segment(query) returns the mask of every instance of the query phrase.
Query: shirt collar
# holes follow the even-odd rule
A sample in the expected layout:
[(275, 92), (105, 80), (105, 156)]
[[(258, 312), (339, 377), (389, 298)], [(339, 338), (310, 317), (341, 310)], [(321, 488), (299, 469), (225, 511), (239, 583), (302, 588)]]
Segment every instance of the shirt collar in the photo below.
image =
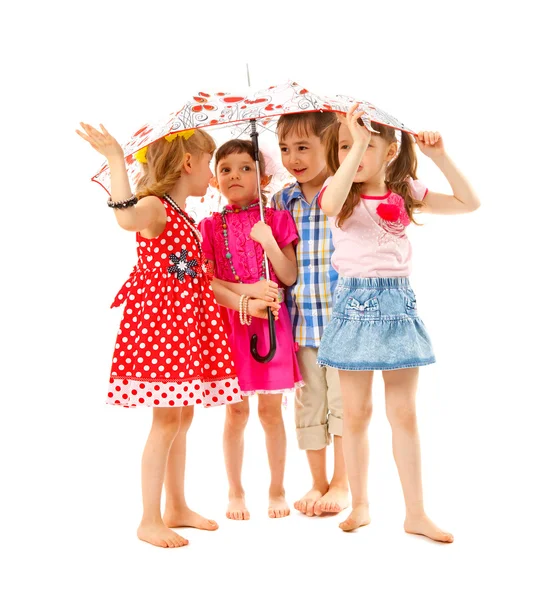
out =
[(323, 187), (327, 184), (327, 179), (321, 188), (310, 202), (307, 200), (302, 190), (300, 184), (296, 181), (293, 185), (292, 183), (292, 188), (286, 201), (286, 205), (290, 204), (294, 200), (299, 198), (303, 200), (307, 206), (311, 206), (315, 203), (317, 198), (321, 192)]

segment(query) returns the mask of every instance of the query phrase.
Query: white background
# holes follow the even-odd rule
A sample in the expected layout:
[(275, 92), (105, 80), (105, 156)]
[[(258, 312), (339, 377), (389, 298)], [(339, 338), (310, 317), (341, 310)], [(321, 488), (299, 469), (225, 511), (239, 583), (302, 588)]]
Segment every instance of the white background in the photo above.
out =
[[(0, 580), (4, 598), (278, 598), (348, 597), (383, 598), (542, 598), (541, 582), (534, 571), (541, 558), (541, 365), (542, 307), (541, 284), (541, 47), (534, 2), (407, 2), (367, 3), (231, 2), (110, 2), (13, 2), (3, 9), (0, 149), (2, 161), (1, 428), (3, 574)], [(241, 524), (224, 518), (227, 489), (222, 460), (221, 437), (223, 410), (198, 411), (189, 438), (187, 483), (190, 506), (221, 523), (219, 532), (183, 531), (191, 545), (179, 550), (161, 550), (138, 541), (135, 532), (140, 515), (139, 462), (152, 415), (149, 410), (121, 410), (104, 405), (112, 349), (121, 313), (107, 308), (136, 261), (133, 235), (118, 229), (100, 186), (89, 182), (102, 160), (73, 133), (80, 120), (105, 124), (123, 141), (145, 122), (168, 113), (201, 89), (245, 92), (245, 62), (250, 62), (254, 90), (292, 78), (317, 93), (354, 95), (375, 103), (412, 127), (441, 130), (450, 154), (472, 181), (483, 202), (478, 213), (457, 217), (426, 217), (422, 228), (410, 227), (416, 260), (412, 281), (438, 356), (437, 365), (422, 370), (419, 403), (426, 504), (431, 518), (457, 536), (454, 545), (443, 546), (403, 533), (403, 502), (392, 456), (380, 376), (375, 379), (374, 416), (370, 431), (371, 457), (370, 484), (372, 525), (351, 535), (337, 528), (340, 517), (309, 519), (297, 514), (275, 522), (266, 517), (268, 473), (262, 432), (254, 410), (246, 435), (245, 485), (252, 520)], [(288, 433), (287, 496), (292, 504), (311, 484), (304, 454), (296, 448), (292, 401), (284, 414)], [(449, 191), (446, 182), (430, 161), (421, 156), (419, 176), (434, 191)]]

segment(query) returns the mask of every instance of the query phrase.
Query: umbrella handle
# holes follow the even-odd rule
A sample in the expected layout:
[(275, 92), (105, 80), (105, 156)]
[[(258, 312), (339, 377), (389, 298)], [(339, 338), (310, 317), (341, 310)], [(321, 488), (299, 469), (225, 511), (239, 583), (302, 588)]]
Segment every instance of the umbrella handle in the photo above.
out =
[(268, 307), (268, 321), (270, 340), (270, 347), (268, 353), (263, 356), (259, 355), (257, 347), (258, 341), (258, 336), (254, 334), (252, 335), (250, 347), (252, 356), (257, 362), (264, 363), (268, 363), (274, 358), (276, 351), (276, 338), (275, 319), (270, 307)]
[[(251, 354), (256, 361), (260, 363), (268, 363), (274, 358), (276, 351), (276, 338), (275, 319), (270, 307), (268, 310), (268, 322), (270, 342), (270, 347), (268, 353), (262, 357), (258, 352), (258, 336), (253, 334), (250, 345)], [(254, 158), (256, 166), (258, 190), (258, 194), (260, 202), (260, 212), (261, 220), (265, 222), (263, 205), (261, 196), (260, 183), (259, 152), (258, 141), (258, 133), (256, 129), (256, 119), (251, 119), (251, 136), (254, 154)], [(264, 257), (266, 272), (266, 278), (270, 280), (269, 265), (265, 253)]]

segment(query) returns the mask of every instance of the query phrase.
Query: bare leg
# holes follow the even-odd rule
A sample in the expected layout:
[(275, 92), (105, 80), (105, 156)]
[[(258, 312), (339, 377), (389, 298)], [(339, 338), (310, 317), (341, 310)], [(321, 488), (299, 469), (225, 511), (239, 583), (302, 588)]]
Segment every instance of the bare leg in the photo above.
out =
[[(315, 515), (315, 503), (328, 491), (329, 485), (327, 474), (327, 446), (329, 442), (329, 437), (327, 423), (328, 407), (326, 370), (320, 368), (317, 364), (318, 348), (300, 346), (297, 355), (298, 363), (305, 383), (305, 387), (297, 389), (294, 412), (298, 441), (301, 448), (305, 450), (313, 482), (310, 490), (300, 499), (294, 503), (295, 509), (310, 517)], [(339, 379), (335, 387), (339, 387)]]
[(329, 485), (326, 470), (326, 447), (319, 450), (307, 450), (306, 453), (313, 480), (313, 485), (310, 491), (305, 494), (302, 498), (294, 503), (294, 507), (299, 511), (308, 516), (315, 516), (315, 503), (329, 490)]
[(340, 382), (344, 406), (343, 445), (346, 465), (352, 496), (352, 510), (348, 518), (339, 525), (345, 531), (350, 531), (370, 523), (367, 489), (367, 483), (369, 452), (367, 432), (372, 412), (372, 391), (373, 371), (340, 371)]
[(154, 408), (153, 413), (153, 421), (150, 433), (142, 456), (142, 481), (143, 513), (142, 520), (138, 529), (138, 535), (139, 539), (160, 547), (180, 547), (185, 545), (189, 542), (169, 529), (164, 523), (161, 516), (161, 495), (165, 477), (166, 464), (171, 445), (178, 432), (180, 426), (181, 408)]
[(167, 527), (192, 527), (207, 530), (214, 530), (218, 528), (217, 522), (205, 518), (189, 509), (186, 502), (185, 495), (186, 440), (188, 431), (192, 422), (194, 411), (194, 407), (181, 408), (180, 427), (171, 447), (166, 467), (165, 485), (166, 493), (166, 503), (163, 521)]
[(345, 509), (349, 504), (349, 486), (343, 451), (343, 437), (335, 435), (334, 438), (334, 473), (328, 490), (326, 494), (315, 503), (315, 514), (320, 515), (324, 513), (338, 513)]
[(272, 518), (279, 518), (289, 516), (290, 510), (285, 498), (284, 477), (286, 458), (286, 437), (282, 413), (282, 394), (259, 395), (259, 403), (258, 407), (259, 417), (265, 433), (267, 452), (271, 475), (268, 516)]
[(227, 518), (235, 520), (247, 520), (251, 517), (245, 503), (245, 496), (241, 481), (244, 446), (244, 433), (249, 417), (249, 403), (248, 398), (244, 397), (243, 402), (231, 405), (227, 405), (223, 440), (224, 456), (229, 485), (229, 502), (226, 514)]
[(393, 452), (401, 482), (406, 506), (406, 517), (404, 527), (407, 533), (419, 534), (441, 542), (452, 542), (454, 538), (451, 534), (443, 531), (434, 524), (425, 513), (423, 501), (420, 444), (416, 414), (416, 394), (418, 379), (418, 368), (383, 372), (385, 388), (387, 416), (392, 428)]

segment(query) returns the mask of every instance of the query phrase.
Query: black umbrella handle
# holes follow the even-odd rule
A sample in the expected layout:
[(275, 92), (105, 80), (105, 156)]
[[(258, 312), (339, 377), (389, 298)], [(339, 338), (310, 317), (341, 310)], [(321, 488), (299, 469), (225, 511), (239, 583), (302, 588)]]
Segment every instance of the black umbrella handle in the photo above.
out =
[(268, 363), (274, 358), (276, 351), (276, 339), (275, 318), (270, 307), (268, 307), (268, 321), (270, 341), (270, 347), (268, 353), (262, 357), (258, 352), (257, 346), (258, 344), (258, 336), (254, 334), (252, 335), (250, 347), (252, 356), (257, 362), (264, 363)]
[[(270, 342), (270, 347), (267, 355), (261, 356), (258, 351), (258, 336), (253, 334), (250, 345), (251, 354), (256, 361), (260, 363), (268, 363), (274, 358), (276, 351), (276, 339), (275, 318), (270, 307), (268, 309), (268, 322)], [(259, 148), (258, 141), (258, 133), (256, 127), (256, 120), (251, 118), (251, 137), (257, 173), (261, 218), (264, 222), (264, 216), (263, 207), (260, 190)], [(265, 254), (266, 275), (269, 281), (269, 265)]]

